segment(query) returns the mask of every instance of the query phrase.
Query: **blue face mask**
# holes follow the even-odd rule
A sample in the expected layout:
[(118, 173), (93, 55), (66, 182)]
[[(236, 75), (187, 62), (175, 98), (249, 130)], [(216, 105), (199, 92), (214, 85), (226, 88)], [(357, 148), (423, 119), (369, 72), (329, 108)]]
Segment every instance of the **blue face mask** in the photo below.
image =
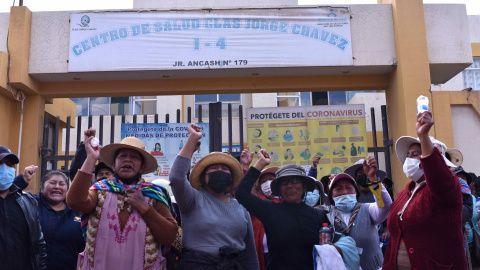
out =
[(5, 190), (9, 188), (12, 184), (15, 176), (15, 169), (6, 165), (5, 163), (1, 164), (0, 165), (0, 190)]
[(318, 190), (314, 190), (313, 192), (307, 192), (305, 198), (305, 203), (310, 206), (313, 207), (318, 201), (320, 197)]
[(349, 212), (353, 210), (353, 209), (357, 203), (356, 194), (346, 194), (348, 195), (344, 195), (333, 198), (333, 199), (335, 203), (335, 207), (341, 211), (345, 212)]

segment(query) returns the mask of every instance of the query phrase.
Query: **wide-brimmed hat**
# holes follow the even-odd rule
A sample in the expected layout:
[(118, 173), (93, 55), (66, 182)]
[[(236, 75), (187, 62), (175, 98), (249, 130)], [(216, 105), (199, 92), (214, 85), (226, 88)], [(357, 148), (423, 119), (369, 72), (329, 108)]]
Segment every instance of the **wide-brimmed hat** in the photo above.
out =
[(307, 191), (313, 191), (315, 188), (315, 182), (316, 180), (312, 177), (306, 175), (305, 169), (301, 166), (293, 164), (289, 164), (279, 168), (275, 175), (277, 178), (272, 181), (271, 185), (272, 195), (277, 196), (281, 196), (280, 190), (279, 186), (282, 179), (289, 176), (294, 176), (303, 180), (306, 185)]
[[(361, 168), (363, 168), (363, 162), (366, 160), (364, 159), (360, 159), (353, 165), (344, 170), (345, 173), (350, 175), (351, 177), (355, 179), (356, 175), (356, 171)], [(384, 180), (386, 176), (386, 172), (378, 169), (376, 175), (380, 180), (381, 181), (383, 181)]]
[(261, 171), (260, 176), (258, 178), (259, 181), (261, 179), (263, 175), (268, 174), (273, 174), (275, 177), (276, 172), (281, 168), (278, 167), (272, 167), (265, 169)]
[(12, 163), (17, 164), (19, 163), (19, 159), (17, 155), (13, 154), (8, 148), (2, 145), (0, 145), (0, 160), (5, 158), (9, 158), (10, 159)]
[[(403, 165), (407, 157), (407, 153), (409, 149), (412, 144), (421, 144), (419, 139), (409, 136), (401, 136), (396, 142), (395, 147), (395, 151), (397, 156)], [(430, 136), (430, 139), (433, 144), (441, 153), (448, 167), (452, 167), (455, 168), (458, 167), (448, 160), (445, 156), (447, 149), (446, 145), (440, 141)]]
[(145, 150), (145, 146), (142, 141), (137, 138), (133, 137), (126, 137), (119, 143), (114, 143), (104, 146), (100, 151), (100, 158), (106, 165), (111, 167), (114, 162), (115, 158), (115, 154), (121, 149), (132, 149), (137, 151), (143, 156), (144, 162), (144, 169), (141, 174), (147, 174), (152, 172), (156, 170), (158, 166), (157, 161), (150, 153)]
[(100, 170), (104, 169), (108, 169), (108, 170), (112, 171), (112, 170), (108, 165), (103, 162), (99, 162), (95, 167), (94, 170), (94, 174), (96, 178), (97, 176), (100, 171)]
[(332, 187), (340, 181), (343, 180), (348, 180), (351, 182), (355, 189), (357, 198), (357, 200), (360, 194), (357, 184), (353, 177), (348, 174), (344, 173), (340, 173), (335, 176), (330, 183), (329, 188), (328, 197), (330, 201), (331, 204), (334, 205), (334, 201), (332, 195)]
[(463, 161), (463, 156), (461, 152), (458, 149), (454, 148), (448, 148), (446, 151), (445, 155), (447, 158), (447, 160), (449, 156), (451, 158), (449, 159), (454, 165), (458, 167), (462, 165)]
[(225, 153), (219, 152), (212, 152), (199, 160), (191, 171), (189, 180), (193, 188), (199, 190), (203, 190), (202, 185), (200, 179), (202, 172), (209, 166), (215, 164), (223, 164), (229, 167), (233, 180), (233, 184), (224, 192), (232, 192), (238, 185), (243, 175), (243, 171), (239, 162), (233, 157)]
[(469, 185), (473, 180), (472, 176), (463, 169), (463, 167), (459, 166), (461, 167), (458, 167), (454, 170), (452, 171), (458, 176), (459, 173), (463, 173), (464, 174), (466, 179), (464, 179)]

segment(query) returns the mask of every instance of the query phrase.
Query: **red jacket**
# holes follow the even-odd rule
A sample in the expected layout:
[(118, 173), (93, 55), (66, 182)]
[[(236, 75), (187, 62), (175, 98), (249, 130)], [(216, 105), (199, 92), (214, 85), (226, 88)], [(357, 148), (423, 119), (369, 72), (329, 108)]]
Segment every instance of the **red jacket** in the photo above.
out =
[(409, 183), (398, 195), (391, 207), (387, 222), (391, 236), (384, 259), (383, 270), (397, 269), (397, 254), (401, 239), (405, 243), (412, 269), (426, 270), (457, 269), (467, 269), (466, 257), (463, 244), (462, 223), (461, 217), (462, 213), (462, 194), (459, 181), (456, 175), (452, 173), (446, 165), (439, 151), (436, 147), (434, 151), (430, 156), (420, 159), (424, 172), (426, 183), (415, 194), (405, 210), (401, 221), (398, 214), (402, 209), (409, 198), (415, 186), (414, 182)]

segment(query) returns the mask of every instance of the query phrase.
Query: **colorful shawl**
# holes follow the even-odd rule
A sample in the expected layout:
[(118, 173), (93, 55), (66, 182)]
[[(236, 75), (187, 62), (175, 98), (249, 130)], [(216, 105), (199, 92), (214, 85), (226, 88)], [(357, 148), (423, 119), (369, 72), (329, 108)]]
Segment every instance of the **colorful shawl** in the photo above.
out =
[(462, 193), (470, 195), (472, 195), (471, 192), (470, 188), (469, 187), (467, 182), (463, 179), (459, 177), (458, 179), (460, 180), (461, 188)]
[[(141, 190), (144, 195), (150, 198), (154, 199), (163, 203), (168, 206), (170, 212), (174, 218), (176, 218), (176, 214), (172, 205), (170, 197), (168, 191), (164, 187), (151, 183), (147, 182), (143, 182), (139, 184), (135, 185), (125, 185), (118, 180), (118, 179), (114, 177), (96, 182), (95, 184), (90, 187), (90, 189), (95, 190), (104, 190), (110, 192), (117, 193), (126, 196), (126, 190), (129, 189)], [(86, 234), (89, 214), (82, 214), (81, 219), (82, 234), (86, 240)]]

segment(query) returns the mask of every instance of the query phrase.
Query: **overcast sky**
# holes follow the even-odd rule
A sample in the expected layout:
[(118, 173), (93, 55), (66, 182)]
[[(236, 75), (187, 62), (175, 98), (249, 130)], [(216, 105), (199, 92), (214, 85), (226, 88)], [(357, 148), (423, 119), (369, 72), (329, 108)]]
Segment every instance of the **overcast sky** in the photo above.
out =
[[(31, 11), (49, 11), (72, 10), (90, 10), (113, 9), (129, 9), (133, 8), (133, 0), (82, 0), (78, 1), (66, 0), (24, 0), (23, 4), (28, 7)], [(377, 0), (298, 0), (299, 5), (330, 5), (353, 4), (373, 4), (377, 3)], [(457, 3), (466, 4), (468, 15), (480, 15), (480, 0), (424, 0), (424, 3)], [(10, 8), (14, 2), (13, 0), (0, 0), (0, 12), (9, 12)], [(15, 5), (18, 6), (20, 0), (15, 0)]]

